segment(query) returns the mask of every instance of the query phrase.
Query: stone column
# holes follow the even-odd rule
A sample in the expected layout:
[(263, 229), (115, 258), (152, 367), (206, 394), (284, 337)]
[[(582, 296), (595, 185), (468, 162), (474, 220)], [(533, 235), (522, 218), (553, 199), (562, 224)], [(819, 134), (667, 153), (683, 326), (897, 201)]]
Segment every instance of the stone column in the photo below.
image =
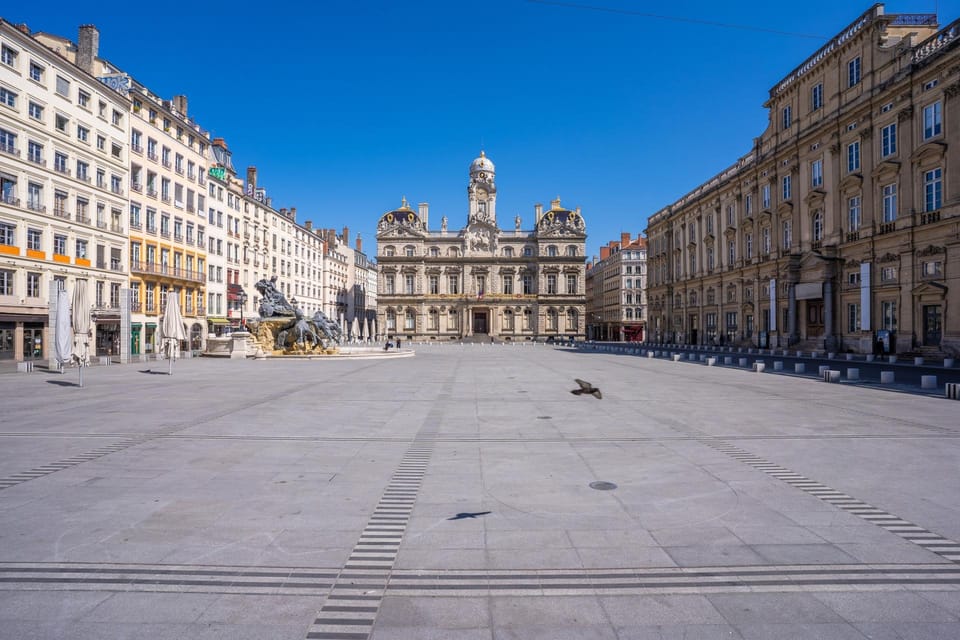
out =
[[(795, 283), (790, 283), (788, 290), (788, 345), (795, 343), (799, 340), (797, 321), (797, 304)], [(778, 308), (775, 313), (779, 312)]]
[(833, 292), (833, 283), (832, 278), (828, 278), (823, 284), (825, 336), (824, 347), (829, 352), (833, 352), (836, 350), (837, 342), (834, 332), (834, 315)]

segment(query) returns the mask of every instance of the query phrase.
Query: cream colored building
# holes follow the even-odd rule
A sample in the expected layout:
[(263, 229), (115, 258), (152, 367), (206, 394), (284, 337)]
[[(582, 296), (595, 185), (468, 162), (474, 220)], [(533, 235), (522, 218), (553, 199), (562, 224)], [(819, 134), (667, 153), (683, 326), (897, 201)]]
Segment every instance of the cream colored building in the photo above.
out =
[(769, 124), (747, 155), (673, 204), (652, 215), (648, 222), (650, 339), (662, 342), (774, 346), (836, 351), (871, 352), (889, 331), (892, 351), (942, 355), (960, 352), (960, 289), (953, 285), (960, 276), (960, 242), (955, 231), (960, 213), (960, 132), (953, 109), (960, 109), (960, 70), (958, 48), (960, 20), (939, 29), (935, 16), (927, 14), (888, 15), (879, 3), (863, 14), (769, 90)]
[(622, 233), (619, 241), (609, 241), (607, 245), (601, 247), (599, 259), (587, 264), (586, 275), (587, 304), (587, 339), (602, 341), (643, 341), (645, 337), (646, 319), (646, 278), (647, 246), (646, 239), (640, 236), (631, 241), (630, 233)]
[(26, 26), (15, 26), (0, 19), (0, 359), (52, 359), (52, 331), (48, 322), (51, 284), (72, 291), (76, 280), (86, 279), (92, 298), (96, 352), (101, 355), (117, 354), (120, 344), (120, 291), (128, 284), (127, 213), (128, 160), (131, 101), (100, 81), (105, 71), (98, 63), (96, 52), (98, 34), (93, 27), (81, 27), (80, 46), (46, 34), (31, 34)]
[(533, 229), (524, 229), (519, 215), (503, 229), (497, 222), (495, 164), (482, 153), (471, 164), (469, 172), (466, 225), (451, 231), (444, 215), (439, 230), (429, 228), (429, 206), (422, 203), (415, 212), (404, 199), (400, 208), (381, 215), (377, 231), (378, 253), (377, 321), (380, 333), (415, 340), (447, 340), (474, 337), (478, 339), (525, 340), (550, 337), (585, 337), (585, 303), (584, 262), (586, 234), (584, 220), (579, 210), (564, 209), (557, 198), (546, 212), (537, 204)]

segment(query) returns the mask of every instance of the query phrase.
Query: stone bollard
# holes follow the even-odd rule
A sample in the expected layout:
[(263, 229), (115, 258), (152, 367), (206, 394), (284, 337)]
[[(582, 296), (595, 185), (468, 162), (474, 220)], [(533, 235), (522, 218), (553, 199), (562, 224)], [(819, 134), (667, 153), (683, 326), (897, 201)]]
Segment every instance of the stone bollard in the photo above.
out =
[(866, 358), (866, 362), (874, 362), (875, 360), (875, 355), (873, 354), (868, 354), (864, 357)]
[(960, 383), (945, 383), (945, 396), (947, 399), (960, 400)]
[(783, 369), (783, 361), (774, 361), (774, 370), (777, 371), (782, 371)]
[(748, 363), (748, 362), (747, 358), (739, 358), (738, 361), (740, 367), (746, 367)]
[(818, 370), (818, 374), (820, 377), (824, 377), (825, 373), (825, 372), (829, 370), (829, 365), (819, 365)]
[(895, 381), (895, 376), (893, 371), (881, 371), (880, 378), (880, 384), (893, 384)]
[(833, 370), (827, 369), (823, 374), (824, 382), (837, 383), (840, 381), (840, 377), (841, 373), (839, 370)]
[(889, 355), (891, 356), (888, 356), (888, 363), (896, 363), (897, 361), (897, 356), (893, 355)]
[(17, 362), (17, 372), (28, 373), (34, 371), (34, 361), (23, 361), (21, 362)]
[(681, 360), (682, 354), (673, 354), (672, 359), (674, 362), (678, 362)]
[(922, 357), (915, 357), (914, 360), (914, 365), (917, 366), (922, 366), (924, 363), (924, 358)]
[(761, 361), (755, 361), (753, 365), (753, 370), (758, 373), (766, 371), (765, 370), (765, 362)]
[(847, 371), (846, 376), (848, 380), (860, 380), (860, 372), (859, 368), (848, 368)]
[(732, 365), (733, 361), (733, 358), (729, 356), (724, 356), (724, 359), (723, 364), (726, 365)]
[(921, 378), (921, 389), (937, 389), (937, 376), (933, 375), (922, 375)]
[(655, 356), (653, 351), (649, 351), (646, 353), (646, 357), (650, 359), (654, 358)]
[(945, 358), (944, 361), (943, 366), (946, 368), (952, 368), (954, 365), (954, 358)]
[(847, 353), (846, 356), (846, 360), (848, 361), (852, 361), (854, 358), (854, 354), (850, 353)]
[(795, 373), (801, 374), (805, 373), (805, 363), (795, 363), (795, 368), (794, 366)]
[(103, 366), (109, 365), (113, 362), (110, 356), (101, 356), (100, 355), (99, 360), (100, 365), (105, 365)]
[(715, 366), (717, 359), (716, 357), (707, 357), (706, 362), (707, 366)]

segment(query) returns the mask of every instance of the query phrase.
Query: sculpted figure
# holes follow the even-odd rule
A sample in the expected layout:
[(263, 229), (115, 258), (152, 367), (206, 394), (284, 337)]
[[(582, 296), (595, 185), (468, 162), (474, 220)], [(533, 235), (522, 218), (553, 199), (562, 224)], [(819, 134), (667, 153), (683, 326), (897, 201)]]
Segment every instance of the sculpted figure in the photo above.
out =
[(274, 275), (268, 280), (263, 278), (254, 285), (262, 297), (259, 307), (259, 313), (261, 317), (284, 316), (296, 316), (296, 311), (288, 301), (276, 285), (278, 276)]

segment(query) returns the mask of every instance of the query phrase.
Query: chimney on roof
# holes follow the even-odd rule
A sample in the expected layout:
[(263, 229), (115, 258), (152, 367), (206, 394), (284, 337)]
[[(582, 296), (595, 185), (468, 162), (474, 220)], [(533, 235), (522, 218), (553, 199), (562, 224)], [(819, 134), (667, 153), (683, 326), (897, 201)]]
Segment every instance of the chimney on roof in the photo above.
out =
[(630, 232), (621, 232), (621, 241), (620, 239), (621, 248), (625, 247), (630, 244), (631, 240), (631, 236)]
[(211, 145), (219, 147), (226, 149), (227, 147), (224, 137), (218, 137), (213, 139)]
[(342, 239), (342, 243), (346, 246), (350, 245), (349, 244), (349, 228), (345, 226), (343, 228)]
[(281, 208), (279, 211), (279, 212), (282, 216), (286, 217), (287, 213), (287, 209), (285, 208)]
[(535, 226), (539, 225), (542, 215), (543, 205), (538, 202), (535, 206)]
[(362, 238), (360, 233), (358, 233), (355, 241), (356, 251), (362, 253)]
[(21, 23), (15, 26), (21, 32), (27, 35), (30, 35), (30, 30), (27, 24), (25, 23)]
[(307, 220), (304, 224), (306, 230), (308, 231), (312, 231), (312, 222), (311, 220)]
[(561, 208), (561, 201), (559, 197), (551, 201), (551, 210), (560, 210)]
[(601, 246), (600, 249), (600, 261), (604, 260), (608, 258), (610, 254), (610, 250), (609, 246)]
[(99, 42), (99, 31), (93, 24), (79, 26), (78, 45), (76, 63), (79, 67), (93, 76), (95, 70), (94, 65), (98, 56)]
[(296, 219), (296, 211), (297, 211), (296, 207), (291, 207), (290, 210), (290, 218), (295, 221)]
[(425, 228), (429, 228), (428, 224), (429, 208), (429, 204), (424, 202), (425, 203), (419, 203), (418, 207), (419, 217), (424, 225)]
[(255, 193), (257, 186), (257, 170), (255, 166), (248, 166), (246, 174), (247, 185), (250, 193)]
[(271, 197), (267, 197), (266, 200), (266, 205), (267, 207), (272, 209), (272, 199)]
[(177, 95), (173, 97), (173, 107), (181, 116), (185, 118), (187, 117), (188, 101), (186, 95)]

